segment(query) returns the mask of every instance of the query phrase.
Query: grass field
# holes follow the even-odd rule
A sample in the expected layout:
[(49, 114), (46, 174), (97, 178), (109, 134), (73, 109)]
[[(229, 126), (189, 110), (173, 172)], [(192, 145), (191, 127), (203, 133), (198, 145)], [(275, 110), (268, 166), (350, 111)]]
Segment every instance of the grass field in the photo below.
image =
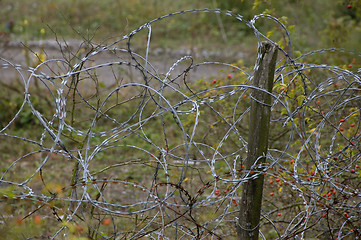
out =
[[(151, 67), (142, 57), (147, 58), (146, 46), (149, 28), (135, 33), (131, 40), (134, 52), (101, 48), (96, 44), (69, 52), (63, 49), (58, 60), (50, 60), (43, 49), (24, 49), (18, 54), (24, 58), (24, 70), (2, 59), (0, 98), (0, 239), (137, 239), (141, 238), (210, 239), (236, 239), (235, 225), (242, 193), (242, 184), (253, 171), (265, 177), (264, 199), (260, 229), (266, 239), (302, 238), (309, 239), (352, 239), (360, 235), (360, 144), (360, 79), (358, 71), (361, 60), (358, 54), (359, 24), (356, 1), (286, 1), (180, 1), (86, 1), (18, 1), (2, 0), (0, 14), (3, 52), (11, 52), (8, 42), (53, 39), (79, 39), (108, 45), (148, 21), (168, 13), (185, 9), (218, 7), (242, 14), (249, 20), (254, 14), (266, 12), (276, 16), (290, 32), (294, 46), (287, 45), (287, 34), (274, 21), (264, 18), (256, 22), (258, 29), (279, 44), (281, 51), (275, 77), (267, 163), (257, 168), (245, 169), (244, 162), (247, 155), (249, 108), (253, 99), (251, 93), (257, 42), (253, 29), (223, 14), (219, 19), (214, 13), (198, 12), (170, 17), (152, 24), (151, 50), (158, 48), (218, 49), (223, 47), (230, 51), (239, 47), (254, 53), (250, 58), (232, 62), (215, 76), (208, 77), (205, 65), (220, 65), (188, 57), (179, 59), (180, 76), (169, 69), (169, 75)], [(325, 51), (327, 47), (347, 47), (355, 52)], [(196, 70), (206, 74), (200, 78), (191, 78)], [(319, 53), (301, 54), (321, 47)], [(116, 47), (127, 48), (126, 40)]]
[[(0, 31), (5, 33), (9, 32), (9, 21), (13, 23), (11, 39), (34, 39), (51, 38), (80, 39), (93, 40), (97, 42), (113, 42), (148, 21), (169, 13), (197, 8), (219, 8), (223, 10), (231, 10), (242, 15), (246, 20), (250, 20), (255, 14), (267, 13), (280, 18), (286, 25), (295, 29), (292, 33), (296, 50), (305, 51), (318, 48), (337, 47), (343, 47), (349, 49), (360, 49), (358, 45), (360, 38), (358, 22), (359, 7), (357, 9), (358, 1), (294, 1), (207, 1), (203, 0), (195, 2), (189, 0), (177, 1), (139, 0), (131, 1), (121, 0), (113, 1), (107, 0), (103, 1), (83, 0), (75, 1), (61, 0), (57, 1), (45, 0), (20, 1), (2, 0), (1, 4)], [(243, 24), (239, 24), (232, 18), (222, 15), (218, 18), (213, 14), (198, 13), (164, 23), (163, 22), (153, 29), (153, 36), (160, 39), (155, 42), (161, 46), (173, 47), (178, 45), (179, 36), (184, 37), (192, 43), (199, 46), (210, 45), (218, 48), (224, 45), (249, 45), (252, 31)], [(258, 26), (261, 30), (272, 31), (273, 25), (266, 21), (261, 21)], [(347, 8), (351, 3), (355, 4), (353, 8)]]

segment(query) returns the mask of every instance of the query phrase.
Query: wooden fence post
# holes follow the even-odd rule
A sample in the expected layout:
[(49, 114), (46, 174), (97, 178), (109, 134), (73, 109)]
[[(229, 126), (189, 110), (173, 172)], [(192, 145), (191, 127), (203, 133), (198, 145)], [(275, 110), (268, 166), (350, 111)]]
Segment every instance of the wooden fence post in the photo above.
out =
[(237, 224), (237, 233), (240, 240), (258, 240), (263, 188), (264, 176), (258, 172), (262, 169), (256, 167), (260, 164), (265, 162), (268, 146), (268, 135), (269, 131), (271, 96), (267, 92), (272, 92), (277, 53), (277, 46), (267, 42), (263, 42), (259, 50), (260, 58), (258, 64), (258, 68), (255, 72), (253, 81), (253, 85), (258, 88), (266, 90), (266, 92), (255, 89), (251, 90), (253, 99), (251, 106), (248, 141), (248, 149), (247, 158), (245, 164), (246, 170), (250, 172), (249, 176), (253, 177), (243, 185), (242, 196), (239, 217)]

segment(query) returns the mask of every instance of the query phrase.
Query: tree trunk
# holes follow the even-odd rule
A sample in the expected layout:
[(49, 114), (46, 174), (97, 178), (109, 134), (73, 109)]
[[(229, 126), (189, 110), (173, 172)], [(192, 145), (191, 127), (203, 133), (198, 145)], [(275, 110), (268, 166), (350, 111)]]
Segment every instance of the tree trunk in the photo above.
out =
[(258, 240), (259, 232), (260, 215), (261, 211), (264, 176), (259, 172), (263, 170), (258, 165), (265, 163), (268, 145), (268, 136), (270, 119), (271, 97), (267, 92), (271, 93), (273, 86), (274, 75), (277, 56), (277, 47), (268, 42), (262, 42), (259, 52), (260, 56), (257, 68), (254, 75), (253, 86), (257, 88), (264, 89), (265, 91), (254, 89), (252, 91), (253, 100), (251, 106), (249, 129), (247, 158), (245, 164), (246, 169), (251, 174), (247, 175), (252, 178), (244, 184), (240, 206), (239, 220), (237, 226), (237, 232), (240, 240)]

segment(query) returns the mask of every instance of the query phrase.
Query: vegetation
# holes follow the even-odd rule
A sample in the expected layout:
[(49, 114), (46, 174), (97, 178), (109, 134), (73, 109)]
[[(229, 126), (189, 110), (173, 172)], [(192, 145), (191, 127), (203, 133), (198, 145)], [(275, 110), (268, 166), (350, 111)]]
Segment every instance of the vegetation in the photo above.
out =
[[(189, 80), (187, 73), (215, 63), (206, 63), (195, 68), (190, 59), (185, 59), (175, 67), (191, 66), (178, 76), (172, 72), (167, 75), (155, 70), (146, 71), (138, 64), (147, 65), (141, 58), (118, 50), (101, 49), (96, 44), (63, 53), (64, 60), (50, 61), (43, 50), (34, 55), (31, 49), (24, 48), (25, 71), (13, 66), (5, 66), (8, 62), (1, 58), (4, 74), (0, 76), (0, 210), (0, 238), (9, 239), (29, 238), (82, 239), (132, 239), (169, 236), (186, 239), (219, 238), (236, 239), (235, 225), (243, 183), (252, 174), (262, 174), (266, 180), (260, 229), (265, 239), (352, 239), (360, 236), (360, 164), (360, 77), (357, 71), (361, 62), (359, 52), (361, 10), (359, 1), (212, 1), (146, 1), (71, 1), (15, 1), (1, 0), (1, 10), (3, 49), (7, 50), (8, 43), (22, 38), (25, 42), (40, 39), (67, 39), (80, 38), (86, 42), (111, 43), (150, 20), (174, 11), (197, 8), (216, 8), (229, 9), (250, 19), (256, 14), (265, 13), (275, 16), (283, 25), (265, 17), (256, 21), (255, 27), (279, 45), (281, 51), (274, 82), (268, 154), (266, 162), (257, 168), (245, 169), (244, 163), (247, 153), (250, 95), (254, 61), (242, 59), (221, 71), (219, 75)], [(226, 44), (228, 50), (241, 43), (245, 49), (256, 49), (254, 29), (226, 15), (201, 11), (167, 18), (152, 24), (152, 47), (174, 47), (182, 44), (218, 49)], [(136, 32), (130, 40), (142, 52), (145, 48), (148, 31)], [(347, 48), (355, 51), (326, 51), (328, 47)], [(99, 64), (96, 58), (108, 54), (112, 57)], [(290, 33), (293, 46), (289, 42), (286, 33)], [(126, 41), (121, 41), (118, 46), (126, 47)], [(307, 53), (319, 48), (319, 52)]]
[[(326, 0), (314, 1), (300, 1), (296, 0), (288, 1), (262, 0), (249, 1), (243, 0), (210, 1), (202, 0), (196, 2), (189, 0), (178, 1), (166, 0), (162, 1), (154, 0), (137, 0), (133, 1), (121, 0), (112, 1), (108, 0), (103, 1), (81, 0), (74, 1), (62, 0), (55, 1), (49, 0), (15, 1), (9, 0), (1, 0), (0, 19), (2, 23), (0, 31), (4, 33), (11, 31), (15, 34), (10, 39), (40, 39), (44, 37), (53, 39), (56, 34), (59, 38), (72, 39), (84, 39), (110, 43), (120, 38), (144, 23), (169, 13), (188, 9), (201, 8), (218, 8), (240, 14), (248, 20), (261, 13), (270, 14), (278, 18), (294, 30), (291, 34), (296, 49), (307, 51), (320, 48), (339, 47), (355, 50), (359, 49), (360, 33), (360, 15), (359, 0), (344, 0), (330, 1)], [(200, 13), (191, 16), (187, 16), (176, 21), (164, 22), (153, 29), (153, 35), (161, 46), (173, 47), (179, 37), (179, 33), (191, 42), (193, 41), (199, 46), (209, 44), (215, 47), (230, 45), (248, 44), (253, 34), (251, 30), (243, 24), (238, 24), (236, 19), (223, 15), (219, 19), (213, 14)], [(261, 21), (257, 26), (264, 32), (272, 31), (270, 22)], [(10, 31), (10, 23), (14, 23)]]

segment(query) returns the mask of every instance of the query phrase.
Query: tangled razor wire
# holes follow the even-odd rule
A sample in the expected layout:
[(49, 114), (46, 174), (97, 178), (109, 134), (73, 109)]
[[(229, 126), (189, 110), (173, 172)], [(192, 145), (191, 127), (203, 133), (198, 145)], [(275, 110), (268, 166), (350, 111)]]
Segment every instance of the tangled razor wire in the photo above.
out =
[[(109, 239), (217, 239), (234, 237), (242, 184), (262, 173), (266, 179), (260, 231), (263, 238), (275, 239), (344, 238), (361, 235), (361, 210), (360, 131), (361, 84), (360, 71), (322, 64), (306, 63), (308, 57), (331, 53), (361, 55), (341, 49), (322, 49), (294, 57), (291, 46), (291, 40), (285, 26), (273, 16), (259, 15), (248, 21), (239, 15), (217, 9), (194, 9), (165, 15), (143, 25), (112, 44), (95, 48), (73, 63), (63, 59), (46, 60), (32, 68), (20, 65), (1, 58), (2, 71), (13, 71), (24, 89), (21, 102), (8, 121), (1, 123), (0, 138), (3, 143), (17, 144), (8, 151), (2, 146), (0, 184), (1, 206), (14, 202), (31, 201), (32, 209), (24, 215), (24, 219), (39, 211), (51, 211), (55, 214), (47, 220), (54, 226), (60, 222), (64, 223), (46, 232), (51, 239), (74, 234), (66, 223), (77, 224), (87, 223), (87, 228), (96, 238)], [(166, 73), (160, 73), (150, 59), (152, 28), (157, 23), (179, 15), (200, 13), (227, 15), (252, 29), (259, 45), (265, 40), (275, 44), (255, 26), (259, 18), (272, 21), (283, 29), (289, 50), (279, 47), (280, 55), (276, 70), (271, 110), (271, 130), (266, 165), (254, 165), (255, 176), (243, 168), (247, 151), (248, 119), (250, 108), (253, 72), (258, 68), (259, 53), (253, 70), (234, 64), (212, 61), (196, 62), (192, 56), (184, 56), (172, 64)], [(217, 81), (192, 79), (192, 72), (203, 67), (221, 65), (232, 77), (218, 77)], [(143, 54), (133, 50), (132, 39), (145, 31), (148, 40)], [(14, 127), (25, 118), (40, 132), (30, 136)], [(97, 57), (106, 54), (112, 57), (109, 61), (99, 63)], [(1, 212), (2, 224), (6, 224), (6, 215)], [(111, 224), (98, 224), (109, 217)]]

